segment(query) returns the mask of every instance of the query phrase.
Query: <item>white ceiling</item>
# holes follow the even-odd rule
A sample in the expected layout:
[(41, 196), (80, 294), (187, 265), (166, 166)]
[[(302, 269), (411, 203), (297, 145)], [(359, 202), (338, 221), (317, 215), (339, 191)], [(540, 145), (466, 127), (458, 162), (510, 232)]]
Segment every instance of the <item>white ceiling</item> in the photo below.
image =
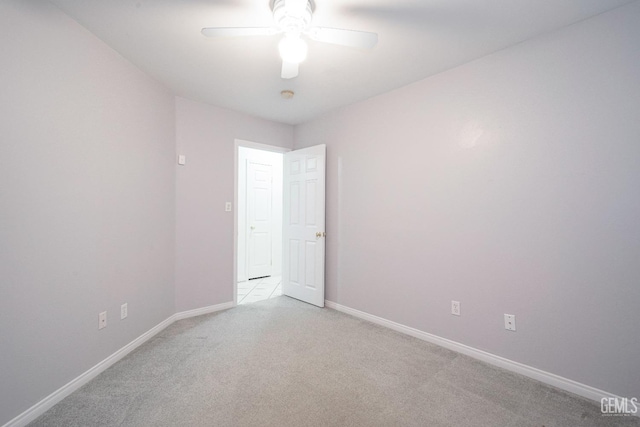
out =
[[(268, 0), (49, 0), (145, 72), (164, 84), (177, 95), (280, 122), (291, 124), (301, 123), (330, 110), (403, 86), (541, 34), (579, 21), (630, 2), (625, 0), (315, 0), (314, 25), (377, 32), (379, 36), (378, 46), (369, 51), (308, 41), (309, 51), (307, 60), (301, 64), (299, 77), (284, 81), (280, 76), (281, 63), (277, 50), (278, 35), (227, 39), (210, 39), (201, 35), (200, 28), (220, 26), (272, 26), (271, 13)], [(296, 96), (290, 100), (281, 99), (280, 91), (284, 89), (292, 89)]]

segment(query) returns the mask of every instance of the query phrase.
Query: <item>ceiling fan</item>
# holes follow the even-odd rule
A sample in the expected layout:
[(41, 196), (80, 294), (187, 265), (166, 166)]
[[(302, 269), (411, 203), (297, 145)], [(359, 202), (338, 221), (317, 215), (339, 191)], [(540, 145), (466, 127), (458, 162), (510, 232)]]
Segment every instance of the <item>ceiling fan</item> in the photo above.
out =
[(298, 76), (299, 65), (307, 56), (307, 45), (301, 36), (305, 36), (316, 41), (351, 47), (370, 49), (377, 45), (378, 37), (376, 33), (352, 30), (312, 26), (311, 22), (315, 5), (312, 0), (272, 0), (271, 5), (274, 23), (273, 27), (220, 27), (204, 28), (200, 31), (207, 37), (230, 37), (264, 35), (284, 34), (279, 44), (279, 52), (283, 61), (281, 75), (282, 79), (290, 79)]

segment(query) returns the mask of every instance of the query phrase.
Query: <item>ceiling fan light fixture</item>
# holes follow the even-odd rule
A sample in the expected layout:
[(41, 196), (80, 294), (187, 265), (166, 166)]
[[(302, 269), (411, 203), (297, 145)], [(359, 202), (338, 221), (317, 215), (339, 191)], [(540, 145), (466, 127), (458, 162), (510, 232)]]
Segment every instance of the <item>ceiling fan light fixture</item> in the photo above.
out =
[(278, 46), (280, 55), (283, 61), (298, 64), (302, 62), (306, 59), (308, 47), (306, 43), (297, 35), (286, 34), (280, 41)]

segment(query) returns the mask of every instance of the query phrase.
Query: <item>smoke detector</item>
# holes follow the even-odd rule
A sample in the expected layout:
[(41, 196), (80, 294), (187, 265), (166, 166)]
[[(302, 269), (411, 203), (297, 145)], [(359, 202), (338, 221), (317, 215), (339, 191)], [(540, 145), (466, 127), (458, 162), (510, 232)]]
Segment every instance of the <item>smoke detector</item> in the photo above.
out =
[(282, 90), (280, 93), (282, 98), (285, 99), (292, 99), (294, 95), (294, 92), (290, 90)]

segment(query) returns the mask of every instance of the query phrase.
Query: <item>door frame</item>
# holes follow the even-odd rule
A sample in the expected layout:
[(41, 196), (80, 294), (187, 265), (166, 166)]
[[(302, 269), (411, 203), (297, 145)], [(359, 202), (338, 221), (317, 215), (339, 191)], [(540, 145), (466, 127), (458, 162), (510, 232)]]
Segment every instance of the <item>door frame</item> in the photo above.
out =
[(237, 297), (238, 293), (237, 285), (238, 275), (238, 239), (239, 235), (238, 230), (238, 196), (239, 148), (241, 147), (273, 152), (279, 153), (283, 154), (293, 150), (290, 148), (275, 146), (239, 139), (234, 139), (234, 200), (232, 208), (232, 212), (234, 221), (233, 256), (233, 307), (238, 305)]

